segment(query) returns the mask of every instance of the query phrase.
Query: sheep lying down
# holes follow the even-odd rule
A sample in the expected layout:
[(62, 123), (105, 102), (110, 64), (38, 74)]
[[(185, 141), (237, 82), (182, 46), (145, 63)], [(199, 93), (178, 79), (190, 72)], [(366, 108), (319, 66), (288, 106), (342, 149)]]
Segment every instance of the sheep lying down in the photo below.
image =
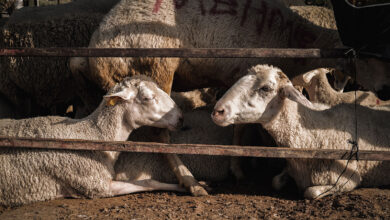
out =
[[(243, 123), (260, 123), (271, 135), (279, 146), (294, 148), (337, 149), (351, 150), (352, 146), (349, 141), (356, 139), (360, 150), (369, 150), (390, 151), (390, 124), (387, 119), (390, 118), (389, 108), (377, 107), (356, 106), (356, 117), (358, 122), (356, 138), (355, 115), (355, 104), (341, 104), (331, 107), (320, 104), (313, 104), (294, 88), (287, 76), (278, 68), (265, 65), (258, 65), (249, 69), (249, 73), (236, 82), (215, 105), (212, 118), (217, 125), (224, 126)], [(349, 191), (359, 186), (377, 186), (390, 184), (390, 175), (384, 175), (390, 173), (390, 161), (361, 161), (301, 159), (287, 159), (287, 167), (284, 172), (293, 177), (300, 190), (304, 191), (304, 197), (312, 199), (339, 192)], [(273, 182), (275, 188), (281, 188), (282, 180), (282, 174), (275, 177)]]
[[(182, 191), (185, 190), (176, 184), (167, 184), (152, 180), (116, 181), (114, 167), (120, 152), (114, 152), (30, 149), (0, 148), (0, 205), (11, 206), (64, 197), (85, 197), (89, 198), (106, 197), (144, 191), (159, 190)], [(50, 116), (16, 120), (5, 119), (0, 121), (0, 135), (15, 137), (79, 139), (114, 141), (125, 141), (133, 130), (145, 125), (162, 128), (175, 129), (182, 124), (182, 113), (175, 103), (166, 93), (159, 89), (155, 83), (145, 77), (132, 77), (124, 80), (109, 91), (97, 109), (90, 115), (81, 119), (74, 119)]]

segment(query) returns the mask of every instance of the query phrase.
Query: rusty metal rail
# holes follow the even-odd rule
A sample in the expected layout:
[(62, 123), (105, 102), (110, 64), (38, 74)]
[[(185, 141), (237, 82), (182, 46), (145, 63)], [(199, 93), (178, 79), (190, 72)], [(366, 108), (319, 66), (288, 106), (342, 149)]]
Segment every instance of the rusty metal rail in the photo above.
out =
[(193, 58), (346, 58), (347, 49), (309, 49), (281, 48), (4, 48), (0, 50), (0, 56), (11, 56), (48, 57), (126, 57), (170, 57)]
[[(221, 145), (187, 144), (168, 144), (149, 142), (112, 142), (100, 141), (78, 140), (41, 139), (0, 137), (0, 147), (26, 148), (45, 149), (78, 150), (116, 151), (127, 152), (167, 153), (184, 154), (209, 155), (240, 156), (262, 157), (279, 158), (296, 158), (319, 159), (334, 159), (347, 160), (351, 153), (349, 150), (323, 149), (295, 149), (279, 147), (243, 146)], [(390, 160), (390, 151), (369, 151), (359, 150), (359, 160), (377, 160), (379, 161)]]

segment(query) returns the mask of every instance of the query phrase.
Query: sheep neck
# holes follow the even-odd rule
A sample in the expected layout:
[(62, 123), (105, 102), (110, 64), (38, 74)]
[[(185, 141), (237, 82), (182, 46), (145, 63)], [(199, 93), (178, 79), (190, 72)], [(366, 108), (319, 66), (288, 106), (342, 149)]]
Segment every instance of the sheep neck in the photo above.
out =
[(332, 87), (329, 84), (327, 79), (326, 74), (320, 74), (318, 75), (313, 77), (309, 87), (308, 87), (307, 91), (311, 100), (311, 101), (316, 102), (327, 104), (332, 104), (336, 101), (334, 99), (336, 91), (334, 91)]
[(134, 128), (126, 124), (124, 118), (125, 109), (120, 106), (106, 106), (105, 103), (101, 103), (97, 109), (93, 113), (82, 120), (87, 123), (93, 126), (89, 126), (95, 131), (93, 132), (99, 134), (100, 140), (111, 141), (126, 141), (128, 137)]
[[(129, 125), (126, 124), (124, 118), (125, 109), (120, 106), (106, 106), (103, 101), (96, 110), (90, 115), (82, 120), (86, 123), (90, 125), (89, 127), (93, 129), (93, 132), (99, 134), (100, 140), (111, 141), (126, 141), (128, 137), (134, 129)], [(112, 151), (106, 151), (104, 152), (111, 158), (113, 165), (119, 157), (120, 152)]]

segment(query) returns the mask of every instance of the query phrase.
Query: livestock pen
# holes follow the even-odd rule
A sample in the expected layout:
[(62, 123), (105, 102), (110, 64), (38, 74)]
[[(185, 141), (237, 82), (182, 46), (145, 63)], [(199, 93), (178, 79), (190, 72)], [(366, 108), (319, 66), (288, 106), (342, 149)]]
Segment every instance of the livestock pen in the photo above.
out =
[[(29, 217), (71, 218), (210, 218), (214, 219), (227, 218), (311, 218), (329, 217), (333, 218), (352, 217), (358, 218), (375, 217), (386, 218), (389, 214), (390, 201), (389, 190), (361, 189), (342, 195), (329, 196), (312, 202), (300, 199), (293, 186), (286, 191), (279, 193), (274, 192), (270, 187), (262, 184), (250, 182), (240, 182), (244, 189), (239, 189), (233, 184), (227, 185), (219, 184), (210, 186), (214, 189), (211, 196), (194, 198), (183, 194), (161, 193), (143, 193), (111, 198), (87, 200), (77, 199), (42, 202), (15, 208), (0, 210), (2, 218), (21, 218), (21, 215)], [(226, 145), (176, 144), (168, 144), (144, 142), (96, 142), (84, 140), (53, 140), (0, 137), (0, 147), (7, 147), (86, 150), (108, 150), (134, 152), (161, 153), (192, 154), (231, 156), (282, 158), (301, 158), (351, 160), (390, 160), (390, 151), (366, 151), (353, 148), (351, 143), (351, 150), (333, 150), (299, 149)], [(171, 57), (193, 57), (202, 58), (219, 57), (223, 58), (240, 57), (273, 57), (292, 58), (296, 57), (305, 58), (348, 58), (352, 64), (353, 58), (344, 50), (296, 49), (272, 49), (268, 48), (260, 49), (104, 49), (70, 48), (10, 48), (0, 50), (0, 56), (28, 56), (32, 57), (59, 56), (78, 56), (93, 57), (97, 56), (112, 57), (132, 56)], [(256, 181), (264, 182), (261, 173), (256, 173)]]

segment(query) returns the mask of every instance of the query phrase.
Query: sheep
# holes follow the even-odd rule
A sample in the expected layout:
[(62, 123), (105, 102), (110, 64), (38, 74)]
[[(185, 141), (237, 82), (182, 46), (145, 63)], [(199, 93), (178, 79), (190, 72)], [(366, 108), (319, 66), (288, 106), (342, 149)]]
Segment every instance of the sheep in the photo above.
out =
[[(242, 127), (234, 126), (233, 133), (230, 129), (222, 130), (207, 120), (209, 107), (215, 105), (217, 96), (221, 89), (213, 88), (202, 89), (185, 92), (172, 92), (171, 97), (175, 102), (184, 112), (184, 119), (185, 117), (184, 128), (189, 128), (191, 129), (173, 133), (171, 136), (172, 143), (188, 143), (211, 144), (217, 144), (252, 145), (256, 143), (242, 140), (241, 136), (249, 137), (253, 135), (257, 137), (256, 144), (260, 142), (265, 146), (273, 146), (274, 142), (261, 126), (256, 126), (256, 128), (246, 126)], [(230, 162), (224, 157), (210, 157), (188, 156), (184, 155), (180, 157), (194, 175), (202, 180), (211, 181), (220, 181), (228, 177), (227, 173), (229, 170), (237, 181), (241, 181), (246, 177), (241, 164), (247, 160), (247, 158), (242, 159), (238, 157), (230, 157)], [(143, 129), (139, 129), (129, 138), (134, 141), (152, 141), (148, 135), (147, 139), (144, 134), (150, 132)], [(172, 181), (171, 173), (163, 173), (170, 177), (163, 176), (158, 171), (153, 171), (157, 173), (156, 180), (165, 182)], [(128, 180), (132, 174), (125, 174), (131, 171), (124, 166), (130, 166), (127, 164), (120, 166), (124, 173), (118, 180)], [(209, 168), (209, 175), (204, 174), (206, 171), (200, 165), (202, 164)], [(159, 161), (160, 165), (150, 167), (154, 168), (163, 166), (161, 161)], [(251, 134), (250, 129), (254, 129), (256, 134)], [(233, 136), (233, 140), (229, 137)], [(139, 135), (140, 132), (144, 135)], [(194, 167), (198, 167), (196, 170)]]
[[(94, 85), (78, 74), (70, 71), (73, 65), (69, 65), (66, 58), (30, 58), (0, 57), (0, 92), (5, 96), (16, 106), (21, 109), (26, 110), (23, 115), (30, 116), (52, 114), (58, 114), (62, 115), (70, 104), (78, 104), (76, 116), (81, 117), (80, 112), (90, 113), (99, 103), (104, 91)], [(4, 39), (0, 43), (0, 47), (63, 47), (70, 46), (79, 47), (87, 45), (93, 32), (105, 13), (119, 0), (101, 0), (97, 1), (84, 0), (64, 5), (40, 8), (27, 8), (16, 11), (3, 28), (0, 39)], [(195, 180), (176, 155), (166, 155), (174, 173), (180, 173), (179, 181), (183, 184), (193, 193), (197, 195), (206, 195), (207, 193)], [(88, 92), (92, 92), (95, 96), (89, 96), (85, 98), (81, 95)], [(168, 142), (162, 131), (160, 141)], [(83, 62), (76, 61), (80, 68), (84, 68)], [(81, 33), (76, 35), (73, 33)]]
[[(340, 149), (351, 150), (352, 146), (348, 141), (357, 141), (360, 150), (374, 150), (389, 151), (390, 138), (388, 135), (390, 131), (389, 123), (385, 119), (390, 117), (390, 109), (380, 108), (371, 108), (363, 106), (343, 103), (332, 107), (321, 104), (312, 103), (296, 90), (285, 74), (278, 68), (266, 65), (257, 65), (248, 70), (248, 74), (240, 79), (235, 85), (231, 87), (217, 103), (212, 114), (212, 119), (217, 125), (224, 126), (243, 123), (261, 123), (275, 140), (278, 145), (293, 148), (334, 149)], [(304, 190), (304, 197), (311, 199), (318, 198), (335, 193), (350, 191), (359, 186), (374, 186), (390, 184), (390, 177), (382, 174), (390, 172), (390, 163), (386, 161), (360, 161), (300, 159), (287, 159), (287, 169), (285, 170), (295, 181), (300, 190)], [(355, 125), (355, 116), (358, 122), (357, 129)], [(274, 179), (274, 183), (281, 182)], [(354, 115), (356, 106), (356, 115)]]
[[(201, 5), (197, 2), (174, 3), (170, 1), (156, 2), (152, 0), (140, 3), (136, 1), (124, 0), (116, 5), (106, 16), (92, 36), (89, 47), (94, 48), (120, 47), (143, 48), (172, 47), (176, 48), (185, 47), (242, 48), (275, 47), (321, 48), (338, 48), (342, 46), (337, 30), (332, 10), (323, 7), (307, 6), (296, 6), (288, 8), (279, 2), (266, 0), (225, 6), (233, 11), (230, 15), (220, 3), (208, 2)], [(147, 58), (84, 58), (89, 70), (80, 73), (91, 80), (100, 88), (106, 90), (123, 77), (140, 73), (148, 75), (156, 79), (164, 91), (177, 90), (189, 90), (202, 87), (219, 86), (229, 87), (236, 81), (249, 66), (259, 63), (269, 63), (288, 69), (288, 75), (292, 77), (318, 67), (341, 67), (347, 70), (347, 74), (354, 75), (344, 60), (340, 63), (329, 59), (305, 61), (305, 65), (296, 65), (297, 60), (267, 59), (205, 59)], [(368, 89), (372, 91), (380, 91), (384, 85), (390, 85), (390, 79), (385, 68), (390, 64), (376, 59), (357, 59), (356, 64), (358, 68), (357, 79)], [(82, 93), (91, 98), (95, 94)], [(122, 13), (122, 11), (130, 11), (133, 13)], [(172, 79), (175, 72), (173, 86)], [(215, 7), (221, 7), (218, 11)], [(246, 39), (245, 41), (236, 39)]]
[[(178, 184), (167, 184), (152, 180), (132, 181), (114, 181), (115, 174), (114, 167), (120, 153), (109, 151), (83, 151), (61, 150), (32, 149), (0, 148), (0, 175), (0, 205), (11, 206), (64, 197), (86, 197), (90, 198), (114, 196), (143, 191), (160, 190), (184, 191)], [(18, 120), (6, 119), (0, 120), (0, 135), (15, 137), (46, 138), (79, 139), (114, 141), (125, 141), (133, 130), (145, 125), (164, 128), (172, 130), (178, 128), (182, 123), (182, 113), (171, 98), (164, 92), (151, 80), (145, 77), (126, 78), (107, 93), (98, 108), (89, 116), (80, 120), (54, 116), (40, 117)]]
[[(118, 3), (105, 17), (92, 36), (89, 47), (94, 48), (120, 47), (139, 48), (151, 48), (210, 47), (241, 48), (274, 47), (294, 47), (309, 48), (313, 47), (330, 48), (342, 46), (337, 31), (315, 25), (288, 8), (279, 2), (267, 0), (248, 3), (241, 2), (236, 5), (219, 4), (211, 1), (205, 2), (200, 7), (198, 2), (186, 2), (181, 4), (170, 1), (164, 1), (159, 3), (154, 0), (143, 2), (124, 0)], [(295, 63), (280, 59), (188, 59), (166, 58), (88, 58), (90, 71), (83, 73), (87, 78), (92, 80), (101, 88), (107, 90), (117, 81), (126, 76), (141, 73), (155, 78), (164, 91), (170, 91), (174, 72), (176, 72), (174, 89), (183, 90), (214, 86), (231, 86), (247, 67), (255, 63), (264, 62), (276, 63), (288, 67), (293, 75), (307, 68), (306, 65), (294, 65)], [(318, 15), (326, 14), (322, 17), (333, 18), (331, 10), (324, 8), (312, 7)], [(323, 66), (325, 64), (311, 63), (311, 67), (317, 65)], [(327, 22), (335, 24), (334, 19)], [(263, 19), (263, 27), (259, 24)], [(204, 17), (201, 13), (204, 8)]]
[[(26, 7), (15, 11), (2, 28), (0, 32), (0, 48), (25, 47), (87, 47), (92, 34), (103, 17), (118, 0), (80, 0), (72, 3), (55, 6), (39, 7)], [(0, 57), (1, 68), (0, 75), (0, 92), (16, 106), (21, 109), (25, 110), (22, 116), (27, 117), (52, 114), (63, 115), (67, 106), (79, 102), (77, 86), (78, 81), (75, 81), (68, 66), (68, 58), (62, 57)], [(90, 111), (91, 112), (99, 105), (101, 97), (108, 91), (95, 90), (98, 100)]]
[(322, 103), (327, 105), (332, 106), (342, 103), (356, 103), (362, 105), (366, 106), (389, 105), (390, 101), (385, 101), (381, 100), (375, 96), (375, 94), (371, 92), (359, 91), (353, 92), (355, 91), (347, 92), (343, 93), (337, 92), (331, 87), (326, 76), (329, 70), (323, 68), (319, 68), (298, 76), (293, 79), (293, 84), (303, 86), (306, 90), (309, 96), (310, 101)]

